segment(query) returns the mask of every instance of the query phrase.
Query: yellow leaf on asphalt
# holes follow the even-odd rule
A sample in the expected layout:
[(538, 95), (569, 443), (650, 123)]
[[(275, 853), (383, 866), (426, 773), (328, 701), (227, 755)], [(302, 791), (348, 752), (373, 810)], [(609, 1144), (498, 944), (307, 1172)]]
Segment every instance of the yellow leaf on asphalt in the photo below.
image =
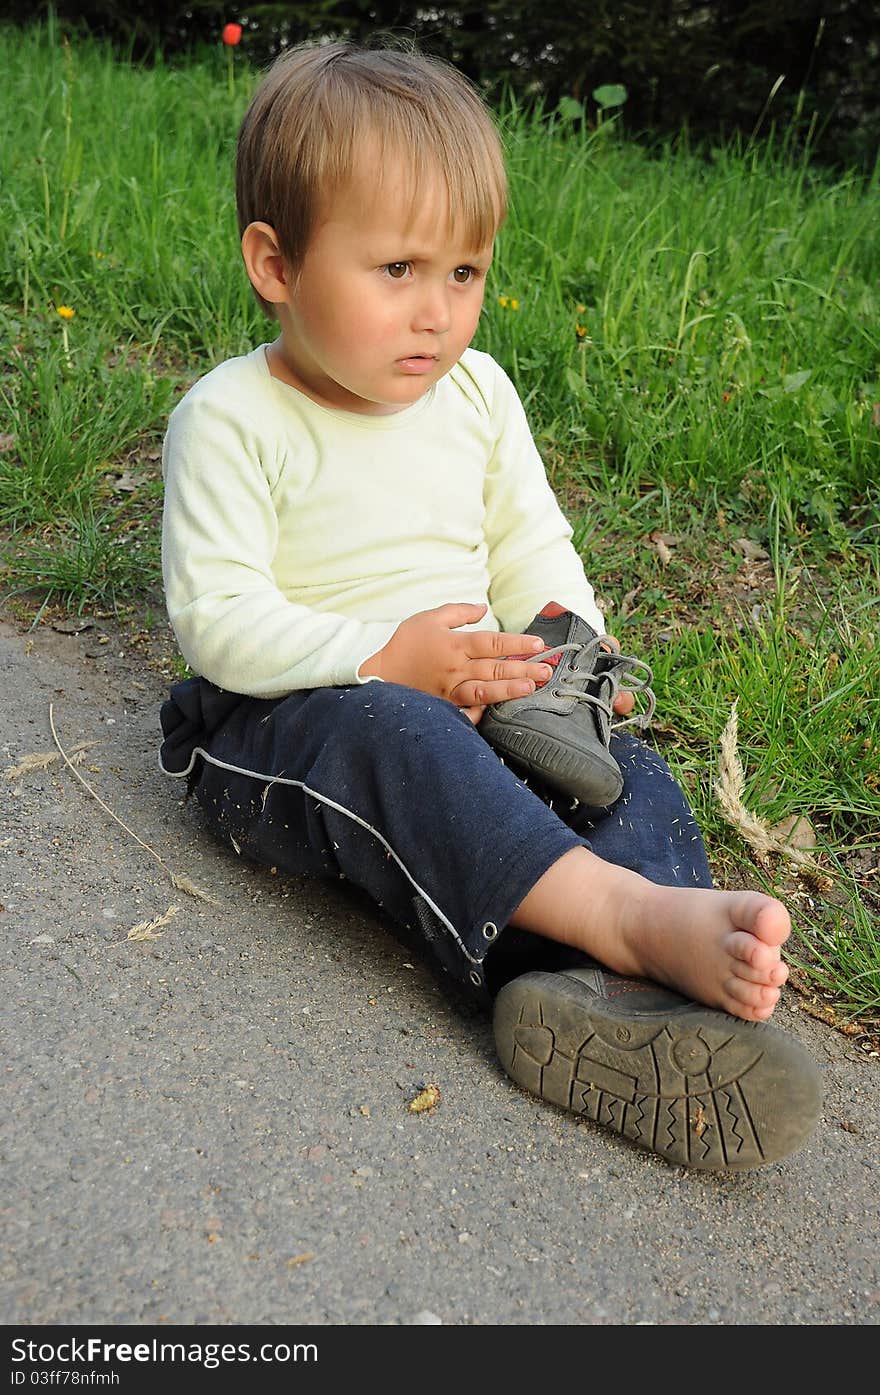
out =
[(423, 1112), (434, 1108), (440, 1102), (440, 1090), (436, 1084), (429, 1084), (422, 1088), (409, 1104), (408, 1108), (410, 1112)]

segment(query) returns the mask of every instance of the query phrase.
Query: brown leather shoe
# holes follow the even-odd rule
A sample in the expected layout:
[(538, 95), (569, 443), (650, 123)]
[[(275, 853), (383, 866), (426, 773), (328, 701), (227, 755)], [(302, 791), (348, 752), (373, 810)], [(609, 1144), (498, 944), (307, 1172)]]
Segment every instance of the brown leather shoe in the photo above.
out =
[(550, 1102), (610, 1128), (671, 1163), (699, 1169), (730, 1170), (755, 1168), (780, 1160), (807, 1141), (822, 1108), (820, 1078), (812, 1058), (796, 1040), (765, 1023), (749, 1022), (694, 1002), (647, 980), (623, 977), (590, 963), (564, 972), (531, 972), (510, 981), (498, 992), (494, 1008), (494, 1032), (499, 1057), (506, 1072), (522, 1087)]

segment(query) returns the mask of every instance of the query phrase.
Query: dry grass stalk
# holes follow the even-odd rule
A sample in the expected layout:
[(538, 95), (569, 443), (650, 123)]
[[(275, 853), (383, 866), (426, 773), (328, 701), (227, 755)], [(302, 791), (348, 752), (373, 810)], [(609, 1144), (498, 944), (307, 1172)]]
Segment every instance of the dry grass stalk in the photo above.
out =
[(748, 809), (744, 802), (745, 782), (744, 770), (738, 754), (738, 721), (737, 704), (735, 700), (720, 739), (719, 773), (714, 785), (714, 791), (726, 820), (753, 850), (759, 861), (766, 864), (775, 848), (774, 841), (766, 824)]
[(5, 777), (10, 780), (14, 780), (31, 771), (45, 769), (60, 758), (56, 752), (34, 753), (24, 756), (18, 764), (5, 768)]
[[(7, 779), (14, 780), (27, 773), (34, 770), (42, 770), (57, 762), (62, 757), (56, 752), (39, 752), (26, 755), (18, 764), (6, 768), (4, 774)], [(77, 765), (82, 763), (86, 751), (92, 746), (98, 744), (96, 741), (80, 742), (67, 753), (72, 764)]]
[(171, 872), (170, 877), (175, 888), (197, 899), (201, 899), (217, 907), (220, 903), (198, 887), (189, 877)]
[(174, 873), (166, 864), (158, 852), (136, 834), (105, 802), (77, 770), (60, 743), (54, 723), (53, 704), (49, 703), (49, 721), (54, 741), (61, 756), (76, 778), (109, 816), (133, 838), (135, 842), (151, 855), (165, 871), (176, 888), (216, 906), (221, 904), (208, 894), (197, 887), (189, 878)]
[(737, 703), (735, 700), (720, 740), (719, 773), (713, 787), (725, 820), (734, 828), (753, 851), (759, 862), (765, 865), (769, 862), (771, 854), (781, 854), (795, 864), (801, 873), (820, 885), (831, 886), (831, 880), (809, 855), (800, 848), (775, 836), (767, 823), (749, 809), (744, 802), (745, 774), (738, 752), (738, 722)]
[(144, 941), (155, 940), (162, 937), (161, 927), (168, 924), (173, 917), (179, 912), (180, 906), (171, 905), (165, 913), (147, 921), (140, 922), (131, 928), (127, 933), (127, 941)]

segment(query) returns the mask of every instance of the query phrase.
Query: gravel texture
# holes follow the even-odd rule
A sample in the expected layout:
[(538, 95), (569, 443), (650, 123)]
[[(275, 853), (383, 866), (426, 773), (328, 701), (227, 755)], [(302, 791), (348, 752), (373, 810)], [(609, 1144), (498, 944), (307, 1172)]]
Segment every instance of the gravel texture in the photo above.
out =
[[(6, 1324), (707, 1324), (875, 1324), (880, 1310), (878, 1061), (805, 1012), (791, 989), (773, 1020), (802, 1039), (820, 1064), (825, 1086), (825, 1115), (808, 1145), (778, 1166), (727, 1176), (678, 1169), (520, 1091), (500, 1072), (488, 1020), (416, 962), (369, 906), (348, 888), (270, 875), (215, 844), (155, 762), (163, 677), (121, 633), (102, 620), (76, 634), (0, 623), (3, 694), (0, 741), (4, 770), (32, 753), (53, 752), (49, 707), (63, 748), (93, 741), (77, 769), (133, 833), (115, 823), (61, 761), (0, 781), (0, 919), (4, 948), (3, 1246), (0, 1261), (0, 1321)], [(436, 1108), (411, 1114), (407, 1104), (427, 1082), (441, 1090)], [(220, 904), (196, 900), (173, 887), (169, 872), (190, 877)], [(179, 906), (147, 939), (128, 939), (131, 927), (166, 916)]]

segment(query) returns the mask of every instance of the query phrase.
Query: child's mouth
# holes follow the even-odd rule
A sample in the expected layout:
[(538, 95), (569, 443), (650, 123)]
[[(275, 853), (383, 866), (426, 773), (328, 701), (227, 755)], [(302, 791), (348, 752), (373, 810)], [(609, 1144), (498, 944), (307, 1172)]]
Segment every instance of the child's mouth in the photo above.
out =
[(398, 366), (402, 372), (412, 374), (422, 374), (431, 370), (436, 364), (437, 356), (422, 354), (409, 356), (398, 360)]

